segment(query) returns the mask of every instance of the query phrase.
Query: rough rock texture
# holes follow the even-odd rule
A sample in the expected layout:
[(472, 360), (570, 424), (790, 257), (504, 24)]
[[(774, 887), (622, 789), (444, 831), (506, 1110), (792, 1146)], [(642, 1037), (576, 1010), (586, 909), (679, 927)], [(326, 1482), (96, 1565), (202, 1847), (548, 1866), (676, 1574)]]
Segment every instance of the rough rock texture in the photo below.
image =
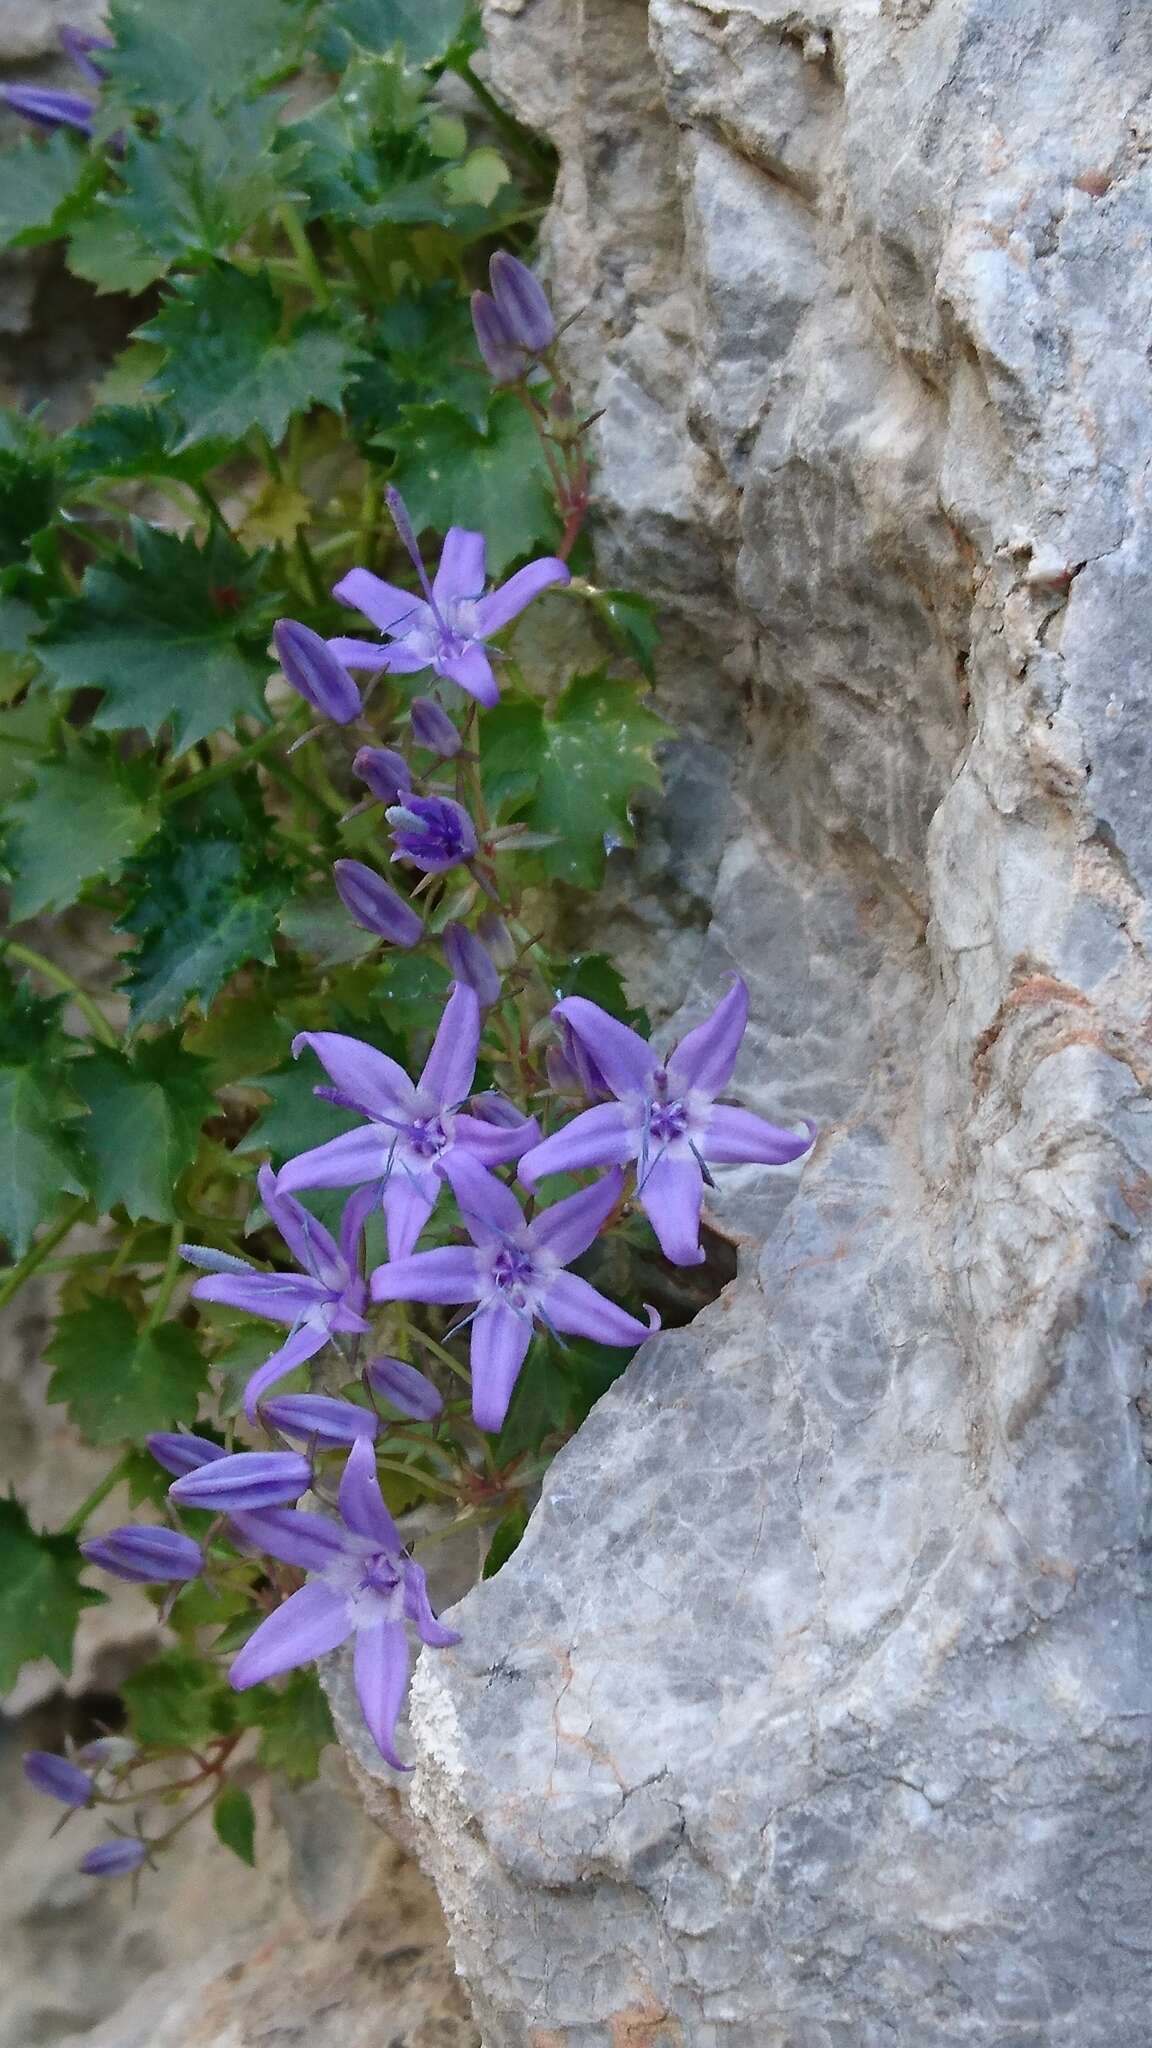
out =
[(598, 406), (604, 579), (655, 589), (672, 614), (663, 691), (684, 732), (668, 805), (618, 892), (615, 929), (643, 992), (697, 1013), (734, 963), (750, 978), (757, 1021), (740, 1078), (754, 1104), (821, 1117), (825, 1134), (801, 1180), (733, 1174), (720, 1211), (746, 1242), (742, 1276), (694, 1328), (652, 1343), (556, 1463), (521, 1551), (457, 1611), (463, 1647), (421, 1662), (414, 1705), (417, 1819), (489, 2048), (1134, 2048), (1147, 2039), (1152, 1949), (1147, 1590), (1137, 1569), (1149, 1494), (1142, 1370), (1152, 1179), (1145, 898), (1152, 883), (1149, 711), (1152, 16), (1124, 0), (830, 0), (811, 14), (767, 0), (488, 0), (495, 86), (559, 144), (564, 170), (548, 236), (575, 365)]

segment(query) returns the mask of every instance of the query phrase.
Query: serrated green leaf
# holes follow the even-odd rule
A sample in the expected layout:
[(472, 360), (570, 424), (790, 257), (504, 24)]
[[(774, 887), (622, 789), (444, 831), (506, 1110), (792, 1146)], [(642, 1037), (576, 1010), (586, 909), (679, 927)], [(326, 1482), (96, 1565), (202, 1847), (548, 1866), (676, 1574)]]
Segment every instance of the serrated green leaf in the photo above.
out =
[(220, 1722), (227, 1719), (223, 1682), (213, 1665), (182, 1650), (168, 1650), (123, 1682), (120, 1690), (127, 1708), (131, 1731), (142, 1744), (198, 1745), (220, 1730)]
[(294, 152), (287, 146), (276, 148), (278, 106), (273, 100), (253, 106), (235, 102), (220, 112), (202, 100), (183, 115), (179, 123), (154, 137), (136, 135), (119, 169), (123, 191), (114, 204), (122, 231), (167, 264), (226, 255), (251, 229), (269, 217), (277, 206), (299, 196), (294, 170)]
[(489, 571), (498, 576), (513, 559), (542, 543), (552, 545), (557, 525), (540, 445), (527, 414), (510, 394), (498, 393), (490, 400), (486, 428), (479, 431), (459, 408), (444, 403), (406, 408), (398, 426), (386, 436), (398, 455), (393, 481), (404, 496), (417, 531), (430, 526), (443, 533), (453, 523), (484, 531), (487, 539)]
[(324, 53), (331, 50), (340, 31), (361, 48), (386, 53), (399, 44), (411, 63), (428, 64), (444, 57), (451, 48), (479, 34), (478, 12), (473, 0), (335, 0), (335, 4), (326, 9), (322, 20)]
[(58, 130), (44, 142), (27, 136), (0, 156), (0, 245), (21, 247), (52, 239), (62, 234), (84, 205), (95, 175), (90, 156), (78, 138)]
[(248, 556), (225, 534), (215, 528), (201, 545), (192, 534), (180, 535), (132, 522), (138, 557), (94, 564), (85, 572), (83, 598), (66, 603), (38, 652), (59, 688), (97, 687), (105, 693), (92, 718), (97, 728), (119, 730), (142, 725), (152, 739), (170, 725), (174, 752), (183, 752), (211, 733), (247, 715), (267, 722), (262, 689), (270, 671), (267, 657), (258, 650), (265, 637), (253, 620), (254, 588), (262, 568), (261, 558)]
[(529, 1517), (527, 1507), (522, 1501), (517, 1501), (505, 1514), (493, 1532), (483, 1566), (482, 1577), (486, 1580), (495, 1576), (517, 1549), (526, 1529)]
[(255, 1867), (255, 1815), (251, 1799), (241, 1787), (227, 1785), (220, 1793), (213, 1806), (213, 1824), (218, 1839), (249, 1867)]
[[(177, 449), (183, 430), (182, 423), (170, 407), (151, 403), (108, 405), (97, 410), (59, 444), (71, 483), (98, 477), (174, 477), (193, 485), (201, 481), (207, 471), (223, 462), (229, 452), (226, 443), (201, 443), (194, 449)], [(159, 351), (148, 358), (154, 366)]]
[(654, 680), (654, 655), (660, 639), (656, 603), (633, 592), (614, 590), (605, 590), (597, 593), (593, 603), (624, 649), (638, 664), (649, 681)]
[(321, 404), (337, 410), (357, 355), (346, 324), (339, 330), (314, 316), (299, 321), (283, 339), (284, 307), (266, 276), (251, 277), (228, 266), (218, 266), (193, 279), (180, 281), (153, 321), (138, 333), (169, 352), (153, 388), (171, 399), (186, 424), (180, 448), (211, 437), (239, 441), (255, 426), (275, 443), (284, 436), (290, 417)]
[(108, 12), (108, 30), (117, 47), (100, 60), (112, 92), (131, 104), (157, 109), (180, 108), (202, 94), (228, 101), (240, 90), (255, 93), (290, 67), (300, 53), (311, 8), (307, 0), (193, 0), (113, 0)]
[(61, 1194), (81, 1194), (84, 1190), (73, 1142), (60, 1127), (58, 1092), (30, 1065), (0, 1066), (0, 1235), (18, 1258), (26, 1251), (38, 1224), (52, 1213)]
[(46, 1655), (66, 1678), (72, 1669), (72, 1648), (78, 1616), (85, 1607), (103, 1603), (105, 1595), (79, 1585), (79, 1575), (84, 1566), (75, 1537), (35, 1532), (18, 1501), (0, 1498), (0, 1693), (10, 1692), (24, 1663)]
[(260, 1726), (263, 1731), (257, 1759), (265, 1769), (280, 1769), (295, 1783), (315, 1778), (322, 1750), (336, 1740), (330, 1712), (318, 1680), (311, 1670), (292, 1672), (279, 1692), (268, 1685), (257, 1686), (238, 1696), (237, 1705), (246, 1725)]
[[(652, 755), (656, 745), (670, 736), (671, 728), (643, 704), (635, 687), (600, 673), (574, 678), (558, 700), (554, 713), (544, 716), (530, 700), (508, 697), (486, 715), (483, 740), (485, 778), (530, 829), (558, 836), (539, 856), (546, 875), (586, 888), (597, 886), (603, 874), (606, 846), (634, 844), (629, 801), (639, 788), (659, 788), (661, 777)], [(518, 788), (531, 779), (534, 767), (535, 794), (516, 802)]]
[(479, 429), (484, 428), (492, 388), (476, 347), (468, 305), (449, 279), (426, 287), (406, 286), (380, 312), (363, 337), (364, 358), (345, 393), (345, 410), (356, 437), (364, 442), (396, 426), (403, 408), (431, 400), (447, 401)]
[(86, 1180), (102, 1212), (120, 1203), (133, 1221), (146, 1217), (166, 1222), (176, 1215), (173, 1198), (176, 1181), (195, 1156), (201, 1124), (217, 1105), (205, 1084), (206, 1064), (184, 1050), (175, 1032), (137, 1045), (132, 1058), (102, 1047), (72, 1069), (73, 1085), (90, 1112), (77, 1131)]
[(6, 841), (6, 860), (13, 877), (11, 916), (18, 923), (50, 907), (59, 911), (76, 901), (85, 883), (96, 876), (113, 876), (153, 832), (158, 821), (157, 778), (150, 762), (123, 763), (111, 751), (90, 749), (38, 764), (32, 784), (9, 806), (12, 826)]
[(82, 1308), (61, 1317), (47, 1355), (55, 1367), (48, 1389), (48, 1401), (67, 1402), (71, 1421), (91, 1443), (111, 1443), (142, 1438), (145, 1434), (195, 1420), (200, 1395), (207, 1384), (206, 1366), (190, 1330), (175, 1322), (163, 1323), (151, 1332), (138, 1328), (124, 1303), (114, 1299), (91, 1298)]
[(190, 1000), (205, 1011), (229, 974), (249, 960), (271, 960), (277, 915), (290, 886), (290, 879), (267, 862), (254, 865), (250, 852), (228, 838), (206, 838), (175, 847), (166, 843), (137, 877), (146, 879), (147, 893), (122, 920), (122, 928), (137, 933), (141, 942), (130, 957), (130, 971), (123, 985), (129, 994), (133, 1026), (173, 1019)]
[(357, 54), (347, 68), (335, 94), (284, 132), (294, 153), (308, 201), (307, 216), (369, 229), (389, 223), (450, 223), (453, 216), (441, 159), (433, 145), (435, 114), (428, 105), (428, 81), (406, 67), (400, 58)]
[(95, 287), (98, 293), (141, 293), (167, 270), (169, 259), (146, 242), (121, 205), (102, 194), (75, 228), (68, 241), (67, 264), (72, 273)]

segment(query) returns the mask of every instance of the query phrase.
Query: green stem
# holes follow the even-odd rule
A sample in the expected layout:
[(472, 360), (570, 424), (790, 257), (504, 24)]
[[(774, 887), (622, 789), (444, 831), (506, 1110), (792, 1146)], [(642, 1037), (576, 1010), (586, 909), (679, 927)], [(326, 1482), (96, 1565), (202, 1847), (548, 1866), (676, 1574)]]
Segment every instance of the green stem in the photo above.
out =
[(301, 272), (321, 308), (327, 308), (331, 302), (329, 286), (312, 247), (305, 225), (296, 208), (288, 202), (277, 208), (277, 217), (291, 245), (299, 263)]
[(180, 1276), (181, 1267), (180, 1248), (183, 1236), (182, 1223), (178, 1220), (172, 1225), (167, 1256), (161, 1277), (159, 1290), (144, 1326), (144, 1334), (150, 1334), (164, 1319)]
[(501, 136), (539, 171), (551, 174), (555, 164), (555, 156), (550, 146), (542, 143), (533, 132), (518, 121), (501, 103), (473, 69), (467, 57), (463, 57), (447, 66), (468, 86)]
[(456, 1375), (470, 1385), (471, 1381), (470, 1372), (441, 1345), (423, 1329), (414, 1330), (415, 1341), (425, 1346), (447, 1367)]
[(423, 1489), (436, 1492), (454, 1501), (458, 1500), (458, 1489), (433, 1478), (428, 1473), (408, 1462), (383, 1458), (377, 1458), (377, 1465), (381, 1469), (395, 1472), (418, 1484)]
[(71, 1205), (17, 1263), (0, 1278), (0, 1309), (5, 1306), (34, 1272), (41, 1267), (55, 1248), (82, 1217), (89, 1206), (87, 1198), (81, 1197)]
[(96, 1509), (124, 1478), (130, 1468), (133, 1452), (129, 1450), (124, 1452), (98, 1485), (63, 1526), (61, 1534), (72, 1535), (81, 1529)]
[(116, 1048), (119, 1042), (115, 1032), (90, 995), (64, 970), (41, 954), (15, 941), (0, 939), (0, 953), (32, 969), (71, 997), (88, 1020), (95, 1035), (108, 1047)]
[(274, 726), (254, 740), (207, 768), (179, 782), (169, 785), (161, 794), (160, 802), (165, 805), (181, 801), (188, 797), (214, 785), (260, 758), (284, 741), (284, 734), (278, 726)]

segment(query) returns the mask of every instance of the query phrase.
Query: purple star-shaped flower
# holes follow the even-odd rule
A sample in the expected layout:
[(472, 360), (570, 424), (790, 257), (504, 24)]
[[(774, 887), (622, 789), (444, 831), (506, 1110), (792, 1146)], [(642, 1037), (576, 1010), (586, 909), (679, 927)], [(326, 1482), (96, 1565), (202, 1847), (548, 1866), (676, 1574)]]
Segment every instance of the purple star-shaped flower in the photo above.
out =
[(354, 1681), (367, 1725), (384, 1758), (395, 1768), (405, 1769), (394, 1749), (395, 1728), (407, 1681), (409, 1656), (405, 1620), (413, 1622), (423, 1643), (446, 1648), (461, 1638), (436, 1620), (429, 1603), (423, 1569), (405, 1554), (401, 1537), (381, 1497), (372, 1444), (362, 1436), (352, 1448), (339, 1487), (340, 1522), (302, 1511), (247, 1515), (243, 1522), (244, 1534), (270, 1554), (311, 1574), (309, 1580), (260, 1625), (235, 1658), (229, 1675), (232, 1686), (240, 1691), (326, 1654), (354, 1635)]
[(471, 1362), (474, 1421), (486, 1431), (500, 1429), (537, 1320), (555, 1333), (586, 1337), (607, 1345), (638, 1346), (660, 1323), (651, 1309), (649, 1327), (607, 1299), (582, 1278), (563, 1270), (590, 1246), (620, 1198), (625, 1180), (619, 1170), (545, 1210), (528, 1224), (513, 1193), (473, 1159), (456, 1152), (442, 1162), (474, 1246), (437, 1249), (394, 1260), (371, 1275), (372, 1299), (452, 1304), (479, 1303), (472, 1315)]
[(548, 587), (570, 581), (570, 570), (558, 557), (538, 558), (486, 595), (486, 546), (483, 534), (458, 527), (449, 528), (434, 581), (429, 582), (402, 499), (390, 489), (388, 499), (396, 524), (417, 570), (424, 593), (423, 600), (359, 567), (349, 571), (332, 589), (337, 600), (362, 613), (387, 639), (388, 645), (338, 636), (327, 643), (342, 664), (351, 668), (413, 673), (430, 668), (487, 706), (498, 702), (499, 691), (485, 643)]
[(336, 1086), (316, 1091), (370, 1119), (365, 1127), (342, 1135), (289, 1161), (277, 1176), (280, 1190), (373, 1184), (372, 1200), (383, 1199), (390, 1257), (403, 1258), (411, 1252), (442, 1190), (436, 1166), (461, 1149), (490, 1166), (518, 1159), (538, 1138), (538, 1123), (512, 1111), (513, 1122), (501, 1123), (459, 1110), (472, 1087), (480, 1039), (480, 1010), (473, 989), (456, 983), (445, 1009), (429, 1057), (416, 1084), (393, 1059), (357, 1039), (333, 1032), (301, 1033), (293, 1043), (294, 1054), (306, 1045), (313, 1049)]
[(815, 1126), (809, 1123), (803, 1135), (779, 1128), (746, 1110), (719, 1104), (715, 1099), (730, 1079), (747, 1022), (748, 996), (745, 983), (740, 978), (704, 1022), (687, 1034), (665, 1062), (637, 1033), (586, 998), (565, 997), (552, 1013), (575, 1034), (616, 1099), (587, 1109), (521, 1159), (518, 1178), (529, 1188), (548, 1174), (636, 1161), (637, 1193), (666, 1256), (677, 1265), (699, 1264), (705, 1255), (699, 1244), (699, 1218), (708, 1165), (755, 1163), (777, 1165), (798, 1159), (814, 1143)]
[(374, 1198), (360, 1192), (346, 1204), (341, 1224), (339, 1245), (304, 1207), (281, 1189), (271, 1168), (262, 1166), (258, 1178), (259, 1193), (268, 1213), (301, 1268), (301, 1275), (259, 1272), (240, 1260), (187, 1244), (181, 1250), (190, 1263), (218, 1268), (192, 1286), (192, 1298), (229, 1305), (270, 1321), (291, 1325), (289, 1339), (250, 1377), (245, 1392), (245, 1407), (250, 1419), (255, 1419), (258, 1403), (266, 1389), (324, 1348), (334, 1333), (363, 1333), (369, 1326), (362, 1313), (368, 1296), (358, 1266), (360, 1236)]

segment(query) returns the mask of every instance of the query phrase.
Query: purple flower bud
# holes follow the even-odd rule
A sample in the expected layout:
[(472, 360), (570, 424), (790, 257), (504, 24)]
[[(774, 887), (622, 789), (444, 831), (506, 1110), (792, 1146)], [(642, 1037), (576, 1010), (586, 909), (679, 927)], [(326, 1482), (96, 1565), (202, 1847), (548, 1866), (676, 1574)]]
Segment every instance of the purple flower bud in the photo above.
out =
[(136, 1583), (154, 1583), (193, 1579), (202, 1572), (204, 1559), (200, 1546), (183, 1533), (163, 1526), (128, 1525), (113, 1530), (101, 1537), (83, 1542), (79, 1547), (84, 1557), (120, 1579)]
[(311, 1466), (303, 1455), (287, 1452), (243, 1452), (232, 1454), (177, 1479), (169, 1489), (169, 1497), (181, 1506), (228, 1513), (295, 1503), (311, 1483)]
[(515, 1129), (532, 1120), (501, 1094), (494, 1090), (473, 1096), (469, 1105), (470, 1113), (485, 1123), (501, 1128)]
[(473, 988), (482, 1009), (489, 1008), (499, 1000), (501, 989), (500, 976), (484, 947), (474, 933), (461, 923), (453, 921), (446, 924), (442, 937), (445, 956), (454, 980)]
[(99, 1877), (127, 1875), (138, 1871), (147, 1859), (147, 1846), (138, 1838), (118, 1837), (101, 1844), (87, 1853), (82, 1859), (79, 1868), (83, 1873)]
[(549, 301), (538, 280), (530, 269), (507, 251), (497, 251), (491, 259), (489, 269), (491, 288), (497, 309), (512, 340), (532, 354), (538, 354), (550, 347), (556, 336), (555, 322)]
[(462, 738), (457, 728), (447, 714), (435, 700), (427, 697), (416, 697), (411, 701), (410, 718), (412, 737), (418, 745), (444, 758), (452, 758), (461, 748)]
[(146, 1446), (155, 1460), (168, 1472), (175, 1476), (181, 1476), (228, 1454), (223, 1447), (205, 1438), (193, 1434), (180, 1432), (158, 1432), (145, 1437)]
[(408, 765), (400, 754), (390, 749), (365, 747), (359, 750), (353, 759), (353, 770), (375, 797), (385, 804), (392, 804), (403, 798), (411, 788), (412, 780)]
[(349, 858), (336, 861), (334, 868), (335, 884), (342, 903), (357, 923), (367, 930), (403, 948), (409, 948), (417, 943), (423, 932), (422, 920), (413, 907), (375, 872), (364, 864)]
[(23, 1754), (22, 1763), (25, 1778), (35, 1790), (74, 1808), (86, 1806), (93, 1796), (94, 1786), (90, 1775), (65, 1758), (55, 1753), (34, 1750)]
[(95, 1768), (115, 1767), (132, 1761), (139, 1754), (139, 1745), (130, 1738), (122, 1736), (107, 1736), (97, 1738), (77, 1750), (77, 1757), (80, 1762)]
[(506, 971), (515, 966), (518, 956), (517, 947), (503, 919), (493, 911), (481, 917), (477, 926), (477, 932), (491, 958), (499, 968)]
[(472, 320), (477, 343), (489, 373), (497, 384), (510, 384), (520, 381), (529, 365), (522, 347), (518, 347), (494, 299), (481, 290), (472, 293), (471, 304)]
[(0, 85), (0, 98), (14, 111), (46, 128), (70, 127), (87, 136), (92, 135), (95, 106), (92, 100), (81, 95), (30, 86)]
[(278, 1396), (264, 1400), (261, 1405), (261, 1414), (274, 1427), (288, 1435), (315, 1443), (321, 1448), (346, 1448), (362, 1435), (374, 1439), (378, 1433), (379, 1421), (373, 1412), (348, 1401), (326, 1396), (302, 1394)]
[(473, 822), (461, 805), (446, 797), (413, 797), (404, 805), (390, 808), (386, 814), (393, 828), (392, 838), (396, 851), (394, 858), (406, 861), (426, 873), (440, 873), (472, 859), (478, 848)]
[(382, 1354), (371, 1361), (367, 1368), (367, 1378), (374, 1391), (387, 1400), (404, 1415), (421, 1420), (434, 1420), (443, 1411), (443, 1399), (433, 1383), (416, 1368), (397, 1358)]
[(317, 712), (339, 724), (347, 724), (358, 716), (361, 710), (361, 698), (357, 685), (321, 636), (302, 623), (292, 620), (279, 620), (273, 630), (273, 644), (285, 678)]

